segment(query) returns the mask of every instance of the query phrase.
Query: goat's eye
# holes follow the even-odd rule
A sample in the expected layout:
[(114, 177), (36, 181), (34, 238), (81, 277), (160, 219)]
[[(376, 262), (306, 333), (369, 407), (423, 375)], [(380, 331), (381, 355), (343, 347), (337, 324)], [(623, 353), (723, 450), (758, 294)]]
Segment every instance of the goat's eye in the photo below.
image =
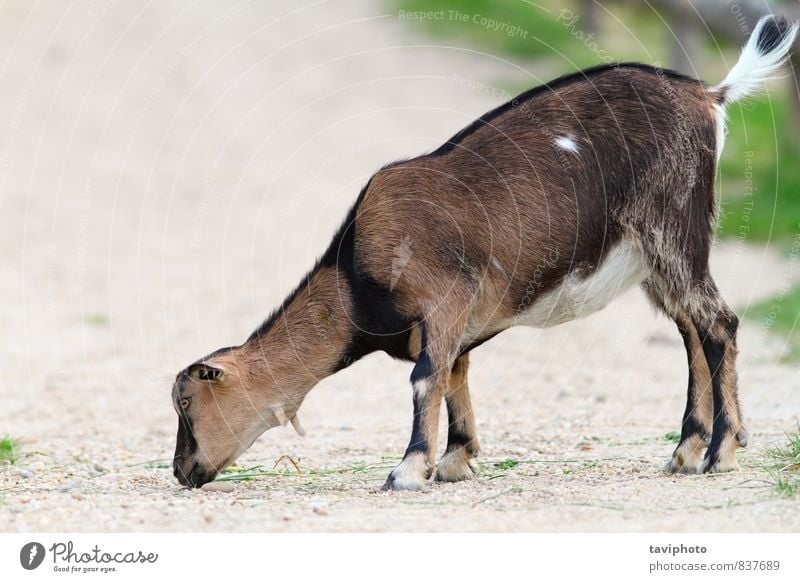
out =
[(188, 408), (190, 404), (190, 399), (186, 398), (182, 398), (179, 402), (181, 408), (184, 410), (188, 409)]

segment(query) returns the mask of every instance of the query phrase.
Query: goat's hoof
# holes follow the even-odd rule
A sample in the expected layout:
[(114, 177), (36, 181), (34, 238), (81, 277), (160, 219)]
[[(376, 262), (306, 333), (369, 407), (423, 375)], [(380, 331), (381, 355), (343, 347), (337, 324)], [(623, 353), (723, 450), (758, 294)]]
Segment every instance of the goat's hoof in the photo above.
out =
[(665, 467), (666, 472), (674, 474), (701, 474), (703, 463), (703, 452), (688, 454), (686, 452), (676, 451), (668, 462)]
[(699, 435), (694, 435), (679, 443), (665, 469), (668, 473), (691, 474), (701, 474), (702, 470), (704, 455), (707, 445), (706, 440)]
[(459, 448), (445, 453), (437, 465), (435, 479), (440, 482), (455, 482), (467, 480), (475, 478), (478, 472), (477, 464), (463, 448)]
[(745, 429), (741, 429), (736, 435), (736, 441), (738, 445), (743, 448), (747, 447), (749, 439), (749, 432)]
[(739, 471), (740, 467), (737, 461), (736, 454), (736, 450), (742, 446), (741, 443), (747, 443), (747, 432), (743, 430), (738, 434), (727, 434), (719, 441), (711, 445), (706, 453), (702, 466), (702, 473), (722, 473), (726, 472)]
[(430, 478), (432, 472), (424, 458), (418, 455), (404, 459), (390, 474), (382, 487), (383, 491), (421, 491), (426, 487)]
[(727, 458), (718, 457), (715, 459), (709, 456), (704, 459), (702, 465), (701, 473), (721, 473), (738, 471), (741, 469), (734, 455), (732, 454), (727, 456)]
[(702, 458), (695, 462), (691, 463), (687, 463), (685, 458), (680, 453), (672, 457), (665, 467), (665, 472), (673, 474), (698, 474), (702, 473)]

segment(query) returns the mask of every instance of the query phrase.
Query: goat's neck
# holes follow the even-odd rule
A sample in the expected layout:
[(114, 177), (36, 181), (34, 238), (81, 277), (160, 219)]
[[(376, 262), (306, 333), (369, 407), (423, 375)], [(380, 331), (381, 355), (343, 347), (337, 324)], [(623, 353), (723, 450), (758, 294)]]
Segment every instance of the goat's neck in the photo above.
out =
[(349, 284), (342, 273), (331, 267), (321, 267), (312, 272), (276, 313), (267, 320), (241, 347), (249, 362), (249, 371), (255, 384), (274, 386), (284, 391), (287, 411), (296, 410), (307, 393), (319, 381), (350, 364), (348, 349), (354, 337), (353, 310)]

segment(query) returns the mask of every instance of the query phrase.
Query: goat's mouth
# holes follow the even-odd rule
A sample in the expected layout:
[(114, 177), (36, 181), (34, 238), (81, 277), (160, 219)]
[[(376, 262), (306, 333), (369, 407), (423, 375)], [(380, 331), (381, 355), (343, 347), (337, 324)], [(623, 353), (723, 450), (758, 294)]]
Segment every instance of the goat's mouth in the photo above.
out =
[(216, 469), (208, 469), (196, 462), (191, 467), (188, 471), (184, 470), (180, 463), (176, 461), (174, 465), (174, 475), (180, 484), (190, 488), (199, 488), (209, 482), (214, 480), (218, 473)]

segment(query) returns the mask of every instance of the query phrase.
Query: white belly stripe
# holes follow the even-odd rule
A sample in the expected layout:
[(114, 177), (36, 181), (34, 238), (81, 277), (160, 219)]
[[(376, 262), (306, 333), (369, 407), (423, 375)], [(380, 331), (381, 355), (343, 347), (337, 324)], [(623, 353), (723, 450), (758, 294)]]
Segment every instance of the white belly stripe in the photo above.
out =
[(648, 273), (641, 250), (636, 244), (626, 241), (622, 241), (608, 253), (597, 271), (584, 278), (575, 273), (570, 273), (558, 287), (538, 297), (532, 297), (532, 306), (520, 314), (515, 324), (537, 327), (548, 327), (589, 315), (605, 307), (615, 298), (627, 289), (644, 281)]

